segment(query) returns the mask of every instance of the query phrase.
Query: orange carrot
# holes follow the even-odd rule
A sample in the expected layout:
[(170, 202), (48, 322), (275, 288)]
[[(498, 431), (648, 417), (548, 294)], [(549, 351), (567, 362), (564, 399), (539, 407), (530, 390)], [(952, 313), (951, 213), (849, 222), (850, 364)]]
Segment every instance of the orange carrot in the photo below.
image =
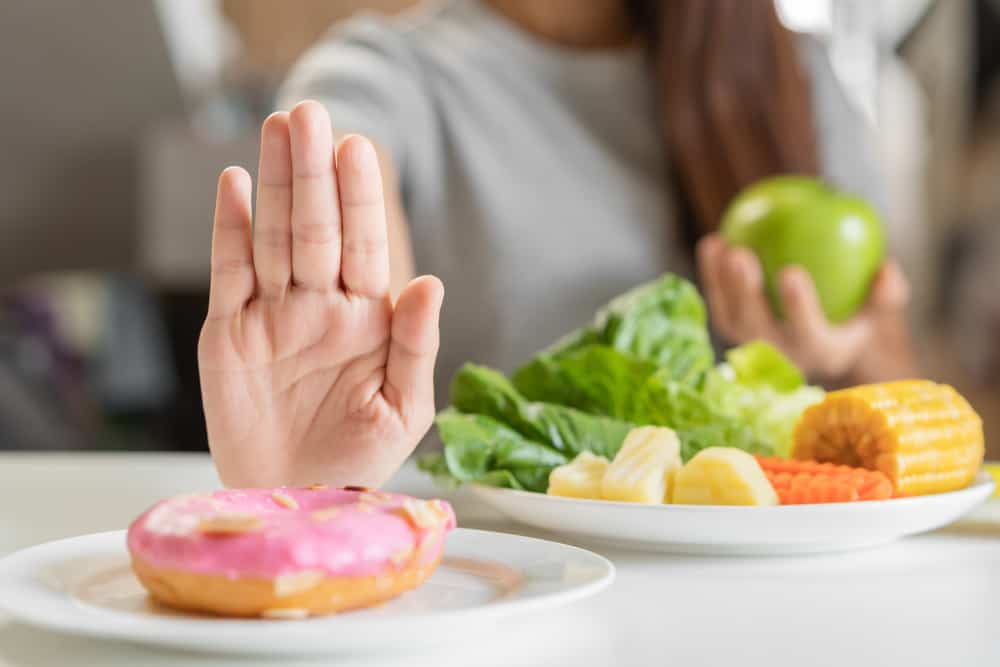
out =
[(778, 495), (781, 504), (804, 504), (874, 500), (893, 498), (893, 488), (889, 479), (881, 472), (835, 464), (773, 458), (757, 457), (759, 464)]

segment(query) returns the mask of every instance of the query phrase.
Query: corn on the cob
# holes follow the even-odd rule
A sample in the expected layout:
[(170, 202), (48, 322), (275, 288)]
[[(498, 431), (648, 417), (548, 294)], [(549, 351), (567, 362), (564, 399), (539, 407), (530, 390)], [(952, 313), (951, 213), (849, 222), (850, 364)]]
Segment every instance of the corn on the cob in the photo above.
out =
[(608, 500), (654, 504), (669, 502), (674, 473), (681, 467), (679, 439), (670, 428), (646, 426), (633, 429), (628, 433), (622, 446), (605, 473), (601, 485), (601, 498)]
[(982, 421), (965, 399), (949, 386), (922, 380), (909, 380), (861, 386), (829, 393), (823, 402), (807, 409), (795, 428), (793, 457), (849, 465), (883, 472), (893, 484), (896, 495), (909, 496), (949, 491), (966, 487), (974, 478), (984, 456)]
[(779, 501), (777, 494), (755, 458), (743, 450), (725, 447), (712, 447), (701, 450), (687, 462), (675, 475), (672, 501), (677, 504), (704, 505), (776, 505)]
[(799, 504), (880, 500), (891, 498), (893, 494), (892, 484), (882, 472), (820, 462), (757, 457), (759, 465), (777, 493), (781, 504)]
[(547, 493), (550, 495), (589, 499), (600, 499), (601, 483), (609, 464), (606, 458), (587, 452), (581, 452), (572, 462), (554, 468), (550, 473)]

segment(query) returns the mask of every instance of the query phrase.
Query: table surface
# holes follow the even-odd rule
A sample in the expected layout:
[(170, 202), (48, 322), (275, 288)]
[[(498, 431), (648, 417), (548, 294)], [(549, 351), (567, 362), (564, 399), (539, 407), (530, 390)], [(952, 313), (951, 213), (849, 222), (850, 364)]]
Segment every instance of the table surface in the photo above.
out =
[[(872, 550), (847, 554), (786, 558), (705, 558), (625, 551), (581, 543), (613, 560), (617, 568), (617, 581), (601, 594), (556, 612), (499, 625), (490, 638), (471, 645), (459, 643), (428, 654), (335, 661), (347, 665), (670, 665), (875, 665), (940, 666), (1000, 664), (1000, 502), (992, 501), (959, 523), (941, 531)], [(122, 528), (151, 502), (166, 496), (219, 486), (208, 456), (160, 454), (30, 454), (0, 453), (0, 555), (31, 544), (69, 536)], [(329, 665), (333, 659), (265, 661), (227, 656), (203, 656), (59, 635), (23, 626), (0, 616), (0, 667), (31, 667), (57, 665), (186, 665)], [(460, 491), (451, 498), (463, 526), (529, 534), (559, 540), (560, 536), (516, 526)], [(388, 488), (416, 495), (443, 495), (409, 464), (401, 470)]]

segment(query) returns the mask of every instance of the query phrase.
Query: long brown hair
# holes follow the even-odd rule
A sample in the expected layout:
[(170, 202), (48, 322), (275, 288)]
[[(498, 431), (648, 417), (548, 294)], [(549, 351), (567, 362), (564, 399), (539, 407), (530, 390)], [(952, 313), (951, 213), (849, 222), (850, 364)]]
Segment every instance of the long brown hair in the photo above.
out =
[(800, 60), (794, 35), (780, 23), (773, 0), (627, 0), (631, 14), (646, 43), (657, 90), (667, 153), (674, 178), (695, 221), (689, 230), (694, 237), (716, 229), (727, 202), (743, 187), (766, 176), (781, 173), (815, 174), (819, 168), (809, 80)]

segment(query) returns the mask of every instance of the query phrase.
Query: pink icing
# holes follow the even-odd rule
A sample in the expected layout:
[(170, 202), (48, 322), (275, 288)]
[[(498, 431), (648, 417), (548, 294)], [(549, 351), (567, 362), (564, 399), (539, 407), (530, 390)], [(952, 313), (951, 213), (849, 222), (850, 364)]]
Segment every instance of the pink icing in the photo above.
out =
[[(133, 522), (128, 531), (128, 550), (154, 567), (231, 577), (249, 576), (269, 578), (311, 569), (341, 576), (364, 576), (403, 566), (412, 560), (411, 553), (422, 562), (432, 562), (440, 556), (446, 533), (456, 526), (453, 511), (445, 501), (421, 501), (401, 494), (328, 488), (309, 489), (283, 488), (230, 490), (172, 498), (157, 503)], [(253, 531), (231, 534), (207, 534), (198, 528), (203, 520), (234, 515), (255, 515), (260, 523)], [(435, 521), (413, 521), (413, 509), (429, 508)], [(332, 517), (312, 513), (336, 507)], [(293, 499), (292, 507), (285, 507), (282, 496)]]

